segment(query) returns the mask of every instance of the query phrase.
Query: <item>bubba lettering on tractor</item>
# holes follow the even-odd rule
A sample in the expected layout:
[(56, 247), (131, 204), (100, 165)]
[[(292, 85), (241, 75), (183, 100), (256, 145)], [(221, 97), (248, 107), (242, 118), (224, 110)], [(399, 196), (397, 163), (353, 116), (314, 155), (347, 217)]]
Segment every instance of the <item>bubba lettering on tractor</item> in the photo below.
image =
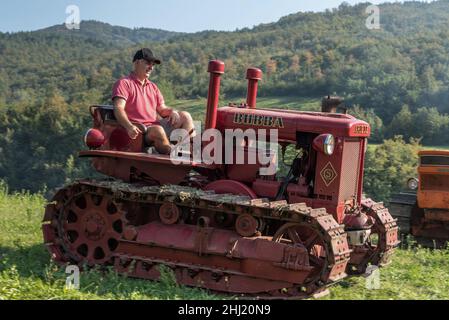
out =
[(181, 307), (179, 307), (178, 314), (181, 315), (202, 315), (206, 316), (206, 318), (210, 317), (213, 307), (200, 307), (189, 306), (187, 303), (185, 306)]
[(255, 126), (260, 126), (276, 128), (284, 128), (283, 118), (279, 117), (264, 116), (251, 114), (236, 113), (234, 116), (234, 121), (232, 121), (236, 124), (241, 124)]

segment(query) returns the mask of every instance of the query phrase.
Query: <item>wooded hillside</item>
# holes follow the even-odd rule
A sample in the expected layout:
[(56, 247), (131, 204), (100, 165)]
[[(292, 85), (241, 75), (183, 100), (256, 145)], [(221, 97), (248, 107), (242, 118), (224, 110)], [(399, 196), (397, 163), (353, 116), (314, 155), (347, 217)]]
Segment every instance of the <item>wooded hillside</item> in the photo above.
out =
[(449, 143), (449, 66), (449, 0), (428, 3), (413, 2), (380, 5), (381, 30), (370, 30), (365, 27), (367, 3), (354, 6), (343, 4), (337, 9), (319, 13), (300, 13), (289, 15), (275, 22), (233, 32), (220, 32), (208, 31), (192, 34), (176, 33), (150, 29), (129, 29), (92, 21), (83, 22), (80, 30), (65, 30), (63, 26), (56, 26), (37, 31), (8, 34), (0, 33), (0, 176), (14, 189), (26, 188), (35, 191), (45, 187), (54, 188), (69, 178), (83, 173), (86, 169), (77, 165), (76, 154), (82, 147), (82, 135), (90, 124), (87, 108), (92, 103), (109, 103), (111, 87), (115, 80), (129, 72), (133, 53), (144, 45), (150, 47), (164, 62), (156, 71), (153, 79), (161, 88), (167, 99), (205, 97), (208, 86), (207, 63), (209, 59), (220, 59), (226, 62), (226, 73), (223, 80), (223, 95), (233, 101), (235, 96), (243, 97), (246, 89), (244, 75), (247, 67), (254, 66), (264, 69), (264, 78), (259, 94), (266, 96), (291, 96), (319, 98), (327, 94), (337, 94), (345, 97), (349, 105), (357, 105), (352, 112), (371, 123), (374, 129), (374, 142), (400, 134), (408, 137), (422, 137), (424, 143), (441, 145)]

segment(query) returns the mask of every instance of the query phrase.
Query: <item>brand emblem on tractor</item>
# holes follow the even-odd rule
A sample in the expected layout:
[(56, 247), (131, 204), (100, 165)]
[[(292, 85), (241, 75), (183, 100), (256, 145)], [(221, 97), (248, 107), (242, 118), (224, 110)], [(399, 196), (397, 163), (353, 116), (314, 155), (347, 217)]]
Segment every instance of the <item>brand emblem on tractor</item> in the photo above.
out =
[(356, 125), (354, 129), (354, 133), (356, 134), (363, 135), (361, 134), (365, 135), (369, 133), (369, 126), (365, 125)]
[(328, 164), (324, 167), (320, 173), (321, 176), (327, 188), (337, 177), (337, 173), (336, 171), (330, 162), (328, 162)]
[(261, 126), (275, 128), (284, 128), (283, 118), (279, 117), (265, 116), (250, 114), (236, 113), (234, 116), (234, 121), (232, 121), (236, 124), (240, 124), (256, 126)]

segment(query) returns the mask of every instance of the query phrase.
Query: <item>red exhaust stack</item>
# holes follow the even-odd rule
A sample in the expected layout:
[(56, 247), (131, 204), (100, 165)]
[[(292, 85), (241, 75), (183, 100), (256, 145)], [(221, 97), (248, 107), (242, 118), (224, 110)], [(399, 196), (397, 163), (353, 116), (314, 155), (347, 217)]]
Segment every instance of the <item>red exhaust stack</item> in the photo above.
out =
[(210, 74), (210, 80), (208, 96), (207, 104), (207, 108), (205, 129), (216, 128), (217, 112), (218, 104), (219, 100), (220, 84), (220, 76), (224, 73), (225, 67), (224, 62), (217, 60), (213, 60), (209, 62), (208, 71)]
[(262, 78), (262, 72), (260, 69), (254, 68), (249, 68), (247, 71), (248, 86), (247, 99), (247, 105), (251, 108), (256, 108), (257, 95), (258, 87), (258, 82), (263, 79)]

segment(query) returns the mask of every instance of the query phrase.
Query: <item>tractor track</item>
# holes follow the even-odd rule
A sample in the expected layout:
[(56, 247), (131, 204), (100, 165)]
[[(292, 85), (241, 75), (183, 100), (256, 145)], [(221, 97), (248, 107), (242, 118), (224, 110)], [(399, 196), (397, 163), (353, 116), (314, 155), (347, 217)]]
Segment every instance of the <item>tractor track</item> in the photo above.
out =
[[(243, 196), (217, 194), (187, 187), (175, 186), (139, 186), (113, 181), (82, 180), (60, 190), (46, 209), (43, 225), (45, 243), (56, 262), (63, 264), (114, 265), (118, 272), (133, 277), (157, 280), (160, 275), (158, 265), (164, 265), (172, 269), (179, 283), (190, 286), (195, 286), (230, 294), (244, 294), (245, 297), (286, 299), (307, 297), (323, 290), (346, 276), (345, 270), (350, 258), (350, 254), (345, 231), (325, 209), (312, 209), (304, 204), (288, 204), (284, 201), (269, 201), (265, 199), (252, 200)], [(248, 214), (266, 221), (278, 221), (282, 226), (281, 234), (274, 235), (273, 239), (282, 239), (282, 234), (289, 233), (295, 226), (306, 226), (317, 233), (324, 243), (325, 259), (310, 255), (311, 263), (318, 271), (304, 281), (294, 282), (283, 282), (278, 279), (270, 279), (263, 275), (259, 277), (239, 271), (211, 265), (206, 262), (210, 254), (200, 252), (184, 252), (177, 248), (164, 248), (154, 244), (145, 244), (130, 240), (134, 237), (133, 232), (138, 226), (131, 224), (126, 217), (128, 212), (140, 206), (158, 206), (169, 203), (188, 210), (200, 210), (218, 214), (239, 215)], [(75, 218), (79, 209), (74, 203), (80, 199), (86, 199), (86, 207), (93, 206), (88, 212), (99, 212), (86, 218), (87, 212), (81, 213)], [(170, 259), (170, 252), (186, 256), (187, 261), (181, 262), (175, 259)], [(238, 284), (247, 283), (248, 292), (239, 292)], [(137, 254), (140, 248), (144, 248), (149, 254), (144, 256)], [(289, 272), (293, 272), (291, 267), (284, 263), (283, 267)], [(69, 232), (83, 234), (74, 239)], [(104, 255), (97, 255), (97, 248), (102, 248)], [(216, 257), (225, 261), (229, 257)], [(83, 218), (83, 227), (79, 226)], [(313, 259), (319, 260), (315, 265)]]

